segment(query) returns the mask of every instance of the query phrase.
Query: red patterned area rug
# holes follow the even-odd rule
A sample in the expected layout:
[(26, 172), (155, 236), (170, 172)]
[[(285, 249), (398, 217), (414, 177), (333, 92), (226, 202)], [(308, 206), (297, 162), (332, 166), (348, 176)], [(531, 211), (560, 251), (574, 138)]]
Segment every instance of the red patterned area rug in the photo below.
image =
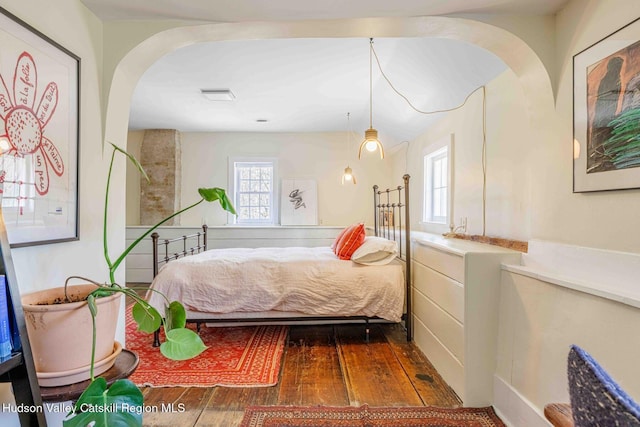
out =
[(504, 423), (499, 419), (491, 407), (481, 408), (458, 408), (454, 409), (431, 407), (371, 407), (364, 405), (360, 407), (335, 407), (255, 406), (247, 407), (240, 427), (393, 427), (445, 427), (449, 426), (464, 427), (505, 427)]
[[(277, 383), (288, 327), (281, 326), (202, 327), (199, 334), (208, 348), (196, 358), (183, 361), (175, 361), (167, 359), (161, 354), (159, 348), (152, 347), (153, 336), (137, 331), (137, 327), (131, 315), (131, 310), (127, 308), (126, 323), (126, 348), (139, 354), (139, 365), (129, 379), (139, 386), (164, 387), (180, 386), (187, 387), (210, 387), (215, 386), (238, 387), (252, 387), (273, 386)], [(164, 333), (160, 335), (164, 341)]]

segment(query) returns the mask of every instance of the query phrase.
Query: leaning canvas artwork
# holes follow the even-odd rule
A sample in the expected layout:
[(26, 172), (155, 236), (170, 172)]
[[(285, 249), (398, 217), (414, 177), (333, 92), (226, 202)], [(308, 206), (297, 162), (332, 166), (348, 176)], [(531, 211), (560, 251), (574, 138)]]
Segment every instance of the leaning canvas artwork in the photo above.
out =
[(315, 180), (303, 179), (282, 179), (282, 186), (281, 213), (281, 225), (318, 225), (317, 204), (317, 186)]

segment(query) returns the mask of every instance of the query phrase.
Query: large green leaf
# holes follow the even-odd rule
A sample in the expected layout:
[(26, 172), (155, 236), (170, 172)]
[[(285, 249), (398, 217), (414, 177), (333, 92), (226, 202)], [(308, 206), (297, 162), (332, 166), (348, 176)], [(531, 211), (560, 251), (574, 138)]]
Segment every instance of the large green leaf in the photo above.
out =
[(125, 379), (117, 380), (108, 389), (105, 379), (101, 377), (93, 381), (80, 397), (74, 406), (74, 410), (70, 415), (72, 417), (62, 422), (64, 427), (85, 427), (92, 423), (93, 427), (123, 427), (142, 426), (143, 398), (141, 391), (130, 381)]
[(138, 326), (138, 330), (148, 333), (153, 333), (161, 326), (162, 318), (158, 311), (147, 303), (138, 301), (135, 304), (132, 309), (132, 315)]
[(148, 183), (150, 180), (144, 169), (137, 159), (132, 155), (125, 150), (121, 148), (110, 142), (108, 143), (111, 144), (114, 149), (120, 152), (126, 156), (133, 164), (138, 170)]
[(236, 215), (236, 212), (224, 189), (216, 187), (212, 188), (199, 188), (198, 191), (202, 198), (206, 201), (211, 202), (219, 200), (221, 207), (225, 210), (235, 215)]
[(198, 334), (189, 329), (183, 328), (179, 328), (166, 331), (166, 341), (160, 345), (161, 353), (167, 358), (175, 360), (185, 360), (190, 359), (200, 354), (207, 348), (202, 341)]
[(186, 311), (181, 303), (177, 301), (172, 301), (168, 307), (165, 307), (165, 331), (180, 328), (184, 328), (186, 325)]

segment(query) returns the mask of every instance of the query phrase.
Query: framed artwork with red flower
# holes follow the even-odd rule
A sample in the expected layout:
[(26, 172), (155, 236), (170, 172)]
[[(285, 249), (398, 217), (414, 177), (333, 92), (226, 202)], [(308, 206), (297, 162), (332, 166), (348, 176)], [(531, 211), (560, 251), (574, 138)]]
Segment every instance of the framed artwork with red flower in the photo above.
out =
[(63, 242), (79, 239), (78, 219), (79, 86), (80, 59), (71, 52), (0, 7), (0, 196), (2, 210), (11, 247), (16, 247)]

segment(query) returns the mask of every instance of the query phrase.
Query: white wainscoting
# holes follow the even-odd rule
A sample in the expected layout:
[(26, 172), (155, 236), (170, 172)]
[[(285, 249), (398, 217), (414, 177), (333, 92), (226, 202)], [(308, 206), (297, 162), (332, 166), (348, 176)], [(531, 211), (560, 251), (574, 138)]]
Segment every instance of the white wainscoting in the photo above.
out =
[[(254, 227), (217, 226), (208, 228), (208, 249), (240, 247), (309, 247), (330, 246), (339, 232), (345, 227), (343, 226), (288, 226)], [(127, 256), (126, 263), (126, 283), (150, 283), (152, 279), (152, 237), (148, 237)], [(175, 227), (159, 227), (158, 232), (160, 239), (171, 239), (193, 234), (203, 230), (199, 227)], [(149, 228), (142, 226), (129, 226), (126, 231), (126, 244), (129, 245)]]
[(498, 376), (494, 376), (494, 408), (497, 413), (505, 424), (509, 427), (549, 427), (552, 425), (545, 418), (543, 412), (524, 397), (513, 387)]
[(569, 402), (567, 370), (567, 358), (570, 346), (576, 344), (589, 352), (627, 393), (636, 401), (640, 400), (640, 377), (638, 373), (638, 361), (640, 357), (638, 330), (640, 323), (640, 281), (640, 254), (611, 251), (532, 239), (529, 243), (529, 253), (522, 256), (522, 263), (503, 265), (500, 294), (500, 317), (495, 385), (497, 391), (494, 406), (503, 416), (508, 425), (547, 426), (542, 415), (544, 406), (549, 403)]

